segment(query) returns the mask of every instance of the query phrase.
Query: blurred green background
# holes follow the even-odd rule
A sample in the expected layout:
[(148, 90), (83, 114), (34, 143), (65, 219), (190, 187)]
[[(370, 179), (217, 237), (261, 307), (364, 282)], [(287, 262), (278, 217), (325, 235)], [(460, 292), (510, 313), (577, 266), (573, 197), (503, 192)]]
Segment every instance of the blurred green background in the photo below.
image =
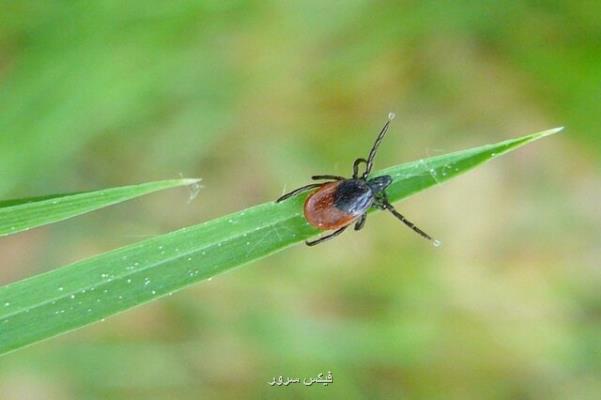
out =
[[(387, 399), (598, 399), (601, 394), (601, 206), (601, 3), (592, 1), (267, 1), (5, 1), (0, 1), (0, 198), (10, 198), (99, 188), (177, 177), (203, 177), (204, 188), (192, 203), (186, 190), (161, 193), (0, 241), (1, 285), (89, 256), (272, 199), (317, 173), (349, 174), (353, 158), (365, 155), (389, 110), (398, 114), (377, 161), (377, 168), (564, 125), (566, 132), (512, 153), (451, 182), (405, 201), (397, 207), (445, 244), (436, 250), (386, 214), (374, 215), (360, 234), (350, 233), (314, 249), (299, 246), (78, 331), (17, 351), (0, 359), (0, 399), (225, 399), (302, 398)], [(273, 388), (266, 384), (275, 376), (306, 377), (331, 370), (335, 379), (331, 386)]]

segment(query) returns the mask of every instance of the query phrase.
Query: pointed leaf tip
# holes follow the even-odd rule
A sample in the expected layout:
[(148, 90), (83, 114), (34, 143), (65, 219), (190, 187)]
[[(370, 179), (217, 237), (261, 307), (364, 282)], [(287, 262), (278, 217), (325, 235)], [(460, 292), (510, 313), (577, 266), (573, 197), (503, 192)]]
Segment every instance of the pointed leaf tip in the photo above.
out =
[(540, 132), (537, 134), (536, 135), (537, 138), (540, 138), (555, 134), (561, 132), (564, 128), (565, 127), (562, 126), (558, 127), (550, 129)]
[(200, 178), (183, 178), (182, 181), (184, 185), (193, 185), (197, 184), (203, 180)]

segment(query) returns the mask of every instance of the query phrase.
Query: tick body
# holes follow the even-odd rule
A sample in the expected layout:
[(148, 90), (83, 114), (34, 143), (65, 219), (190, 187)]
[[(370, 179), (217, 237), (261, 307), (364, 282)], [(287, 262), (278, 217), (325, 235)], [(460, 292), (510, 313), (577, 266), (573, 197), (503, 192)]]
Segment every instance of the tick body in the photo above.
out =
[(362, 181), (354, 180), (341, 181), (326, 183), (309, 196), (305, 202), (304, 209), (304, 215), (308, 222), (312, 225), (325, 230), (337, 229), (348, 225), (367, 210), (373, 201), (373, 195), (368, 187)]
[[(391, 177), (386, 175), (369, 177), (377, 150), (388, 129), (394, 114), (390, 113), (388, 120), (380, 132), (371, 150), (367, 159), (360, 158), (356, 159), (353, 165), (353, 177), (348, 179), (340, 176), (328, 175), (312, 176), (313, 180), (329, 180), (324, 183), (315, 183), (304, 186), (282, 196), (275, 202), (281, 202), (297, 194), (311, 190), (313, 191), (307, 198), (304, 205), (304, 214), (308, 223), (322, 230), (332, 230), (334, 231), (313, 241), (306, 241), (307, 245), (312, 246), (334, 237), (346, 230), (351, 224), (355, 223), (355, 230), (360, 230), (364, 226), (368, 210), (372, 207), (387, 210), (417, 233), (429, 240), (433, 239), (409, 221), (390, 204), (386, 196), (386, 189), (393, 181)], [(365, 164), (365, 171), (359, 175), (359, 168), (361, 164)]]
[[(375, 195), (382, 191), (377, 186), (371, 185), (369, 181), (358, 179), (347, 179), (324, 184), (309, 196), (305, 202), (304, 209), (304, 213), (305, 217), (310, 224), (324, 230), (337, 229), (348, 225), (366, 213), (375, 201)], [(385, 179), (390, 177), (386, 176)]]

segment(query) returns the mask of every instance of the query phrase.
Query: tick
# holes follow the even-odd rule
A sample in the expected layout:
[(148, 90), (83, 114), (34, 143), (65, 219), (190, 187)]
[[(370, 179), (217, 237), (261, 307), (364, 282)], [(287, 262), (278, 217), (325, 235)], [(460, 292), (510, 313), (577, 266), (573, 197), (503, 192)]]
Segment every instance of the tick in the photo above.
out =
[[(309, 224), (325, 231), (333, 231), (315, 240), (305, 242), (308, 246), (313, 246), (339, 235), (355, 222), (354, 228), (357, 232), (364, 227), (368, 210), (372, 207), (388, 211), (399, 220), (425, 239), (432, 241), (431, 237), (407, 219), (392, 206), (387, 198), (386, 191), (393, 181), (391, 176), (385, 175), (371, 177), (370, 175), (377, 151), (395, 115), (390, 113), (386, 122), (376, 139), (370, 151), (367, 159), (359, 158), (354, 161), (352, 179), (334, 175), (317, 175), (312, 177), (313, 180), (326, 180), (327, 182), (309, 184), (287, 193), (276, 200), (277, 204), (302, 192), (313, 190), (304, 203), (304, 215)], [(361, 164), (365, 164), (365, 170), (361, 175), (359, 171)], [(433, 241), (434, 245), (440, 245), (439, 241)]]

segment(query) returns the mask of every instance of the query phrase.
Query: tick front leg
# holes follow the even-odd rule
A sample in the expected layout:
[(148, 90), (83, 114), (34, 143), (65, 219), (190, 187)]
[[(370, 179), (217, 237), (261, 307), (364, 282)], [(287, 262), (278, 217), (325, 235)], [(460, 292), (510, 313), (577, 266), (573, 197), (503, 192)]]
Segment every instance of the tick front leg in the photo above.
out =
[(378, 208), (389, 211), (390, 213), (406, 225), (415, 232), (424, 238), (431, 241), (433, 240), (431, 236), (426, 233), (418, 227), (412, 222), (408, 220), (392, 206), (386, 197), (384, 197), (377, 200), (375, 204)]
[(309, 184), (294, 190), (286, 194), (285, 194), (276, 200), (276, 204), (277, 203), (281, 202), (297, 194), (322, 186), (324, 184)]
[(311, 246), (313, 246), (335, 237), (339, 235), (345, 230), (348, 228), (348, 224), (347, 226), (341, 228), (337, 230), (330, 234), (320, 237), (320, 238), (313, 241), (305, 241), (306, 245)]
[(357, 231), (361, 230), (364, 226), (366, 221), (367, 213), (363, 214), (355, 225), (354, 228), (355, 231)]
[(359, 158), (355, 160), (353, 164), (353, 179), (357, 179), (359, 176), (359, 166), (361, 163), (368, 164), (368, 162), (367, 160), (362, 158)]

